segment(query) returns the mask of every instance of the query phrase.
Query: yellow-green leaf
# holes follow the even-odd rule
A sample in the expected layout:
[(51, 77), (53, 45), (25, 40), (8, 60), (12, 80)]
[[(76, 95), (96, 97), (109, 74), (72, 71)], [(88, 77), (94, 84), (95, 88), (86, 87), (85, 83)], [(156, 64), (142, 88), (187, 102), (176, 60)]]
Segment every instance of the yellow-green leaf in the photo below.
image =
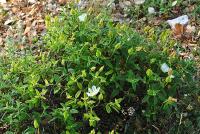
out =
[(39, 128), (39, 125), (37, 120), (35, 118), (34, 121), (34, 126), (36, 129)]

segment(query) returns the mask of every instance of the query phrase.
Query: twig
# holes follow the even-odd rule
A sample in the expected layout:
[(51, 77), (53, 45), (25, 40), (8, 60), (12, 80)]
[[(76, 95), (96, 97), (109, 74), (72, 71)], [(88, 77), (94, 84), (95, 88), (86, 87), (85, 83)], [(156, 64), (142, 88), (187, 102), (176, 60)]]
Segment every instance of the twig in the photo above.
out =
[(159, 128), (154, 125), (151, 126), (153, 127), (157, 130), (159, 134), (161, 134), (161, 132)]
[(179, 129), (181, 124), (182, 124), (183, 113), (181, 113), (181, 115), (178, 128), (177, 134), (179, 134), (180, 129)]
[(183, 116), (183, 113), (181, 113), (180, 122), (179, 120), (179, 125), (181, 125)]

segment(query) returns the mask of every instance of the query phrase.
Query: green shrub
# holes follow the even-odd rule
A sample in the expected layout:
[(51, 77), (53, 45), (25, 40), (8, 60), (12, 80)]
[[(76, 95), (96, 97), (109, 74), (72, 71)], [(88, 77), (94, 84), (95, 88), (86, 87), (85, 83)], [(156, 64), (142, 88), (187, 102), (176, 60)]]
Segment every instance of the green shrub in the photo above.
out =
[[(29, 54), (19, 57), (8, 57), (2, 60), (0, 68), (1, 91), (0, 110), (1, 120), (0, 125), (8, 125), (7, 131), (26, 133), (32, 133), (35, 131), (47, 133), (88, 133), (112, 131), (119, 132), (128, 132), (127, 128), (129, 125), (121, 120), (125, 119), (128, 123), (132, 121), (137, 123), (136, 118), (140, 117), (146, 124), (150, 124), (154, 122), (161, 123), (161, 127), (165, 122), (162, 118), (171, 114), (177, 110), (177, 100), (180, 96), (179, 93), (189, 93), (195, 90), (195, 86), (193, 76), (195, 72), (194, 64), (191, 60), (185, 61), (180, 59), (176, 54), (170, 55), (171, 46), (167, 47), (167, 41), (169, 34), (162, 33), (161, 40), (161, 46), (146, 40), (127, 25), (125, 24), (116, 24), (103, 12), (95, 16), (90, 9), (86, 14), (76, 9), (66, 10), (59, 16), (54, 18), (46, 17), (46, 21), (47, 33), (44, 39), (45, 45), (38, 54)], [(131, 115), (122, 115), (122, 109), (126, 110), (131, 107), (133, 110)], [(170, 68), (168, 72), (162, 72), (161, 67), (165, 62)], [(122, 130), (116, 127), (122, 122)], [(176, 43), (172, 41), (171, 44)]]

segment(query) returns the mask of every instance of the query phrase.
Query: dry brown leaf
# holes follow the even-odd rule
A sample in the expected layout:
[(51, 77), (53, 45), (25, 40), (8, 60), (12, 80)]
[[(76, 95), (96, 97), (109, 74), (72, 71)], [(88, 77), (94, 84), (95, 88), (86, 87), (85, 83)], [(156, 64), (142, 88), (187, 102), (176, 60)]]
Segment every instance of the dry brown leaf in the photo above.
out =
[(71, 1), (69, 0), (58, 0), (58, 3), (62, 5), (66, 4), (67, 3)]
[(189, 8), (189, 12), (191, 12), (195, 10), (195, 5), (190, 5)]
[(0, 36), (0, 46), (3, 42), (3, 40)]
[(45, 24), (41, 24), (37, 25), (37, 31), (40, 32), (43, 30), (44, 30), (45, 26)]
[(15, 4), (23, 1), (21, 0), (9, 0), (10, 2)]
[(174, 27), (173, 32), (176, 38), (181, 38), (185, 31), (185, 29), (184, 25), (182, 25), (178, 23), (179, 24), (175, 24), (175, 29)]
[(199, 38), (200, 36), (200, 30), (197, 35)]
[(170, 96), (168, 99), (168, 101), (175, 102), (177, 102), (177, 99)]
[(25, 30), (24, 31), (24, 35), (28, 33), (29, 31), (30, 33), (31, 27), (30, 26), (26, 26)]
[(170, 77), (173, 73), (173, 71), (171, 67), (168, 72), (168, 74)]
[(17, 13), (19, 10), (20, 9), (16, 7), (12, 7), (12, 9), (11, 9), (13, 13)]
[(37, 10), (38, 9), (34, 8), (29, 12), (29, 16), (30, 14), (32, 16)]
[(196, 43), (189, 43), (188, 46), (193, 47), (197, 47), (199, 45)]
[(23, 50), (25, 47), (24, 46), (20, 44), (20, 45), (17, 46), (18, 49)]
[(162, 22), (161, 18), (156, 18), (158, 19), (153, 20), (153, 24), (156, 26), (160, 25)]
[(43, 23), (45, 21), (42, 19), (37, 20), (38, 23)]

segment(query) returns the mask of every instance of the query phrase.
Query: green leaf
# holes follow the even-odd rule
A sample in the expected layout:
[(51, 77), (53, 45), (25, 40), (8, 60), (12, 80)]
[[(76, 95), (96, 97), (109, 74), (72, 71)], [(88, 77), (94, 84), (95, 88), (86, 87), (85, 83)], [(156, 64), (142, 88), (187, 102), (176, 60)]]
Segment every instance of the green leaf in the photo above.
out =
[(101, 100), (99, 101), (103, 100), (103, 94), (101, 92), (98, 97), (98, 100)]
[(69, 84), (69, 86), (74, 84), (76, 82), (73, 80), (69, 80), (67, 84), (68, 86)]
[(96, 55), (99, 59), (101, 56), (101, 51), (97, 50), (96, 53)]
[(77, 81), (77, 85), (80, 90), (82, 89), (82, 84), (78, 82)]
[(80, 89), (75, 95), (76, 100), (80, 95), (82, 91)]
[(35, 118), (34, 121), (34, 126), (36, 129), (39, 128), (39, 125), (37, 120)]
[(121, 48), (121, 44), (119, 43), (115, 45), (115, 50), (117, 50)]
[(167, 76), (165, 80), (166, 83), (168, 83), (172, 82), (172, 78), (171, 80), (170, 76)]
[(149, 96), (147, 95), (142, 99), (142, 103), (147, 102), (148, 102), (149, 98)]
[(96, 67), (91, 67), (90, 69), (91, 71), (95, 71)]
[(120, 105), (119, 104), (115, 104), (110, 106), (117, 112), (119, 112), (120, 108)]
[(134, 51), (133, 47), (132, 49), (131, 47), (129, 50), (128, 48), (128, 53), (129, 55), (133, 55)]
[(99, 72), (102, 72), (104, 68), (104, 66), (102, 66), (99, 70)]
[(89, 134), (95, 134), (95, 130), (93, 129), (92, 129)]
[(112, 97), (114, 97), (118, 95), (120, 91), (118, 89), (114, 89), (111, 94)]
[(67, 120), (69, 116), (69, 115), (68, 111), (64, 111), (63, 115), (65, 120)]
[(89, 120), (89, 122), (90, 126), (95, 127), (97, 122), (100, 120), (98, 117), (91, 117)]
[(147, 76), (150, 77), (153, 75), (153, 71), (150, 69), (149, 68), (146, 72)]
[(78, 106), (83, 107), (84, 105), (85, 104), (81, 101), (79, 101), (77, 102)]
[(119, 99), (115, 99), (115, 103), (119, 103), (118, 104), (122, 102), (123, 99), (121, 98), (117, 98)]
[(156, 96), (159, 91), (160, 90), (156, 90), (151, 89), (147, 90), (147, 94), (150, 96)]
[(90, 118), (90, 114), (86, 113), (85, 112), (83, 116), (85, 120), (86, 118), (86, 120)]
[(113, 73), (113, 70), (109, 70), (109, 71), (105, 73), (105, 75), (109, 75)]
[(75, 114), (80, 112), (79, 111), (75, 109), (71, 109), (70, 112), (71, 114)]
[(108, 103), (105, 108), (106, 108), (107, 113), (111, 113), (111, 109)]
[(87, 75), (85, 70), (83, 70), (82, 73), (82, 77), (84, 77), (84, 79)]
[(70, 134), (70, 132), (68, 130), (64, 133), (66, 134)]

